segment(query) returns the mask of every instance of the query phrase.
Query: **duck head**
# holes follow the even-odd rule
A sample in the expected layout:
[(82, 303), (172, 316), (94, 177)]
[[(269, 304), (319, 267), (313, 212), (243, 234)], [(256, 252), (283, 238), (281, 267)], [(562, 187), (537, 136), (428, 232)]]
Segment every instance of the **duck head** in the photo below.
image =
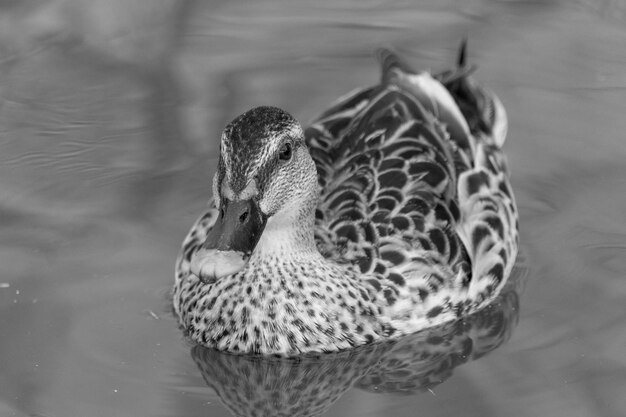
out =
[(312, 240), (313, 213), (317, 199), (317, 170), (305, 144), (303, 131), (299, 123), (287, 112), (275, 107), (257, 107), (237, 117), (224, 129), (221, 140), (219, 164), (213, 180), (213, 192), (215, 204), (219, 214), (215, 224), (208, 234), (206, 240), (193, 256), (191, 262), (191, 272), (206, 283), (211, 283), (218, 279), (237, 273), (245, 268), (263, 236), (271, 234), (274, 239), (299, 239), (292, 233), (283, 233), (287, 231), (298, 231), (302, 241)]

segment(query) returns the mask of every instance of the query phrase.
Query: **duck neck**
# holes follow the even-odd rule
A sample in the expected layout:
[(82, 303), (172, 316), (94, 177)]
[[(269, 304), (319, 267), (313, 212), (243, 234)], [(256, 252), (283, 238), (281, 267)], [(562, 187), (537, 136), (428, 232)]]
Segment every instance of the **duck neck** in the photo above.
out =
[(277, 259), (286, 258), (320, 256), (315, 243), (314, 234), (314, 207), (287, 207), (274, 215), (268, 219), (266, 226), (253, 254), (253, 258), (261, 259), (269, 257), (279, 258)]

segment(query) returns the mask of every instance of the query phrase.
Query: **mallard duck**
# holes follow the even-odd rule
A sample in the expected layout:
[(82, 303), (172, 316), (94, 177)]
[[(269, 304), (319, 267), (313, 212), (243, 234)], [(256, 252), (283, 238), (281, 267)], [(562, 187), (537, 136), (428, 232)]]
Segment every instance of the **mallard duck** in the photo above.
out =
[(473, 79), (474, 67), (466, 64), (464, 42), (455, 69), (436, 74), (417, 72), (389, 49), (377, 53), (383, 69), (380, 84), (347, 94), (304, 130), (295, 118), (282, 109), (266, 106), (254, 108), (235, 118), (222, 132), (218, 167), (213, 179), (213, 199), (185, 238), (177, 264), (172, 307), (191, 340), (208, 347), (231, 352), (288, 355), (336, 351), (404, 335), (468, 315), (488, 304), (501, 291), (514, 264), (518, 246), (518, 217), (502, 147), (507, 131), (507, 116), (500, 99)]

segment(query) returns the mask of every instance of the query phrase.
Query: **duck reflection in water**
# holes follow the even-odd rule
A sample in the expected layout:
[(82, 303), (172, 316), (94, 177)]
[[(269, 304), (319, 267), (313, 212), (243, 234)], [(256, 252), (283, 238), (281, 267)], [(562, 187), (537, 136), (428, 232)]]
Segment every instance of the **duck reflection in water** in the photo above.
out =
[(519, 309), (519, 294), (526, 277), (527, 269), (517, 264), (513, 269), (509, 283), (491, 305), (465, 318), (391, 341), (367, 345), (347, 351), (290, 358), (254, 355), (236, 355), (196, 345), (192, 348), (191, 354), (208, 386), (216, 392), (224, 406), (235, 416), (275, 416), (308, 417), (323, 415), (346, 392), (353, 387), (377, 393), (415, 394), (429, 390), (451, 377), (455, 367), (484, 356), (500, 346), (509, 339), (518, 321)]

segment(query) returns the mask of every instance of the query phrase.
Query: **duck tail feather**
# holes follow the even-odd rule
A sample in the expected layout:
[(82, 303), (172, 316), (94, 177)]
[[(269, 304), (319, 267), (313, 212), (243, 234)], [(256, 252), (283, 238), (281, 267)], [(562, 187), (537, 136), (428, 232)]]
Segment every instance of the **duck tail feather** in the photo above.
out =
[(450, 93), (461, 110), (470, 127), (471, 133), (484, 139), (487, 143), (502, 146), (505, 140), (508, 123), (506, 112), (500, 100), (493, 92), (479, 84), (471, 75), (476, 71), (477, 66), (467, 63), (467, 38), (463, 38), (459, 47), (456, 62), (456, 68), (435, 75), (436, 79), (442, 83)]
[(444, 71), (433, 76), (448, 88), (454, 87), (454, 84), (464, 80), (475, 72), (478, 67), (474, 64), (467, 64), (467, 45), (468, 41), (466, 37), (462, 39), (457, 55), (456, 64), (456, 68)]
[(466, 63), (467, 38), (468, 37), (464, 37), (461, 42), (459, 49), (457, 60), (457, 66), (460, 67), (465, 67)]
[(381, 66), (382, 76), (381, 81), (386, 84), (398, 78), (398, 73), (409, 74), (416, 74), (416, 71), (403, 59), (394, 51), (390, 48), (378, 48), (375, 53), (378, 60)]

